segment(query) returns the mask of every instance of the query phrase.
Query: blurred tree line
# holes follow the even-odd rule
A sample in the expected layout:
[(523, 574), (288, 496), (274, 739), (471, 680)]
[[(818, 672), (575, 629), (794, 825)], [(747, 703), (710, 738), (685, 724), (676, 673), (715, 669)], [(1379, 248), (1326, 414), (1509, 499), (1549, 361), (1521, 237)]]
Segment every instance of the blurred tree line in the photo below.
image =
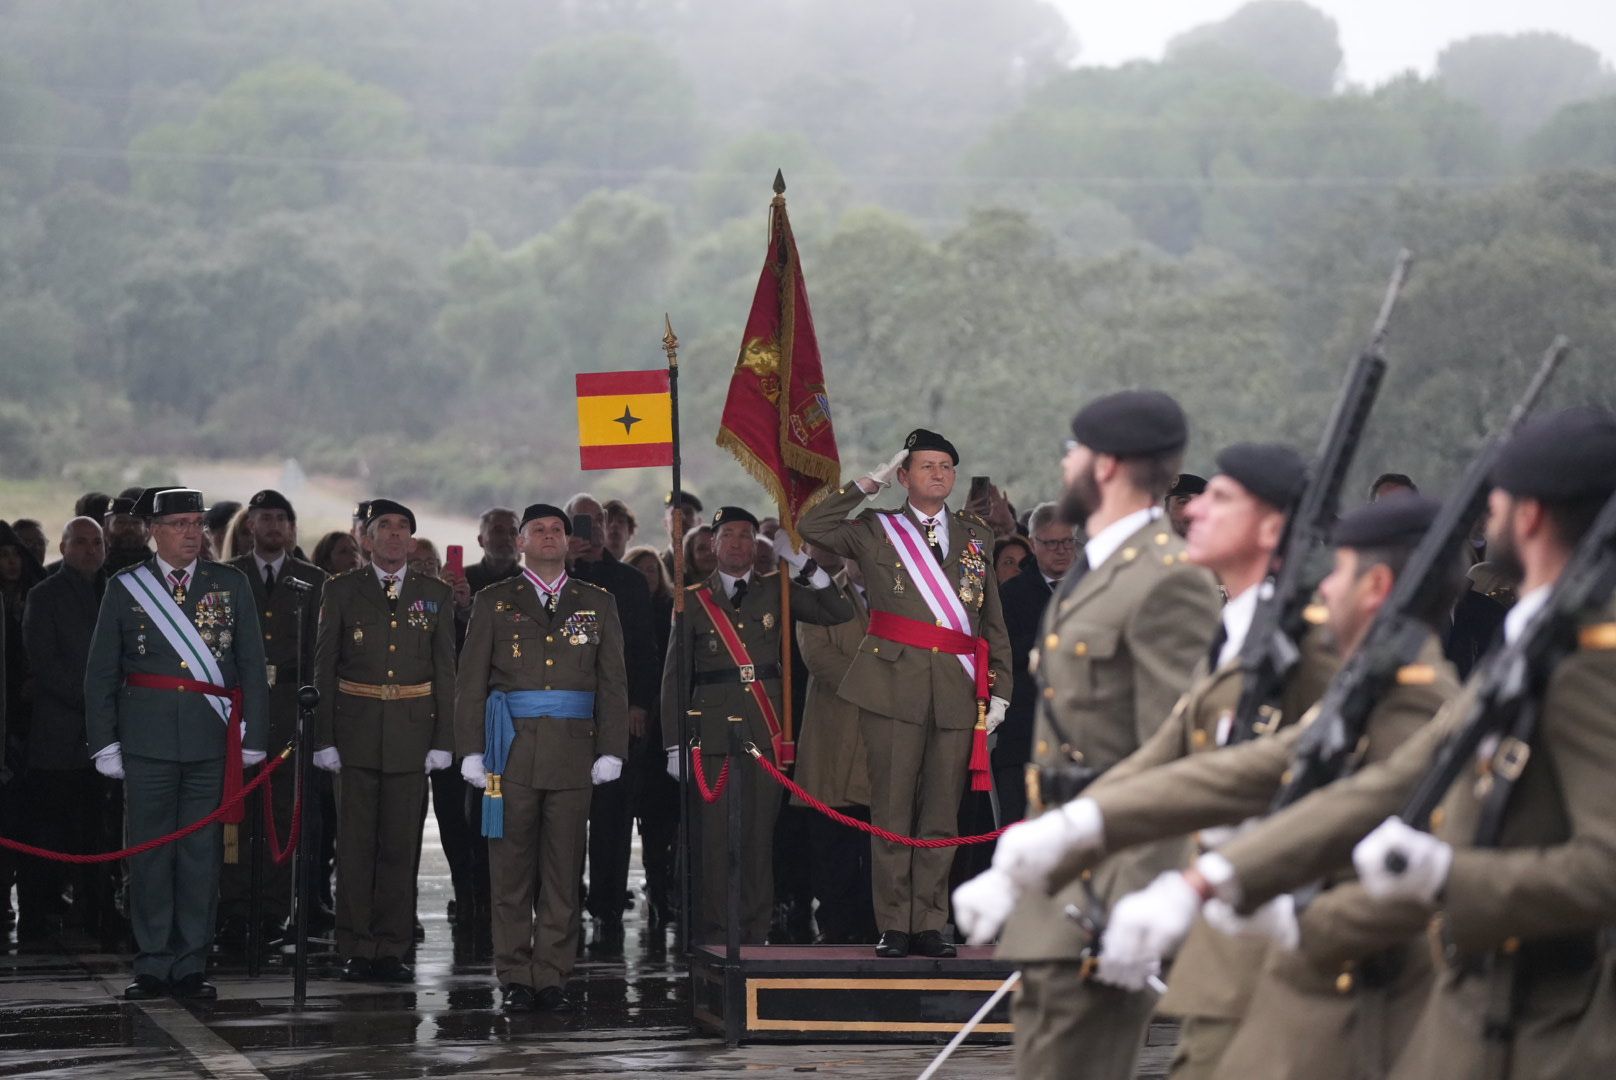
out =
[(576, 471), (573, 372), (658, 365), (663, 311), (682, 335), (688, 477), (705, 496), (759, 500), (755, 487), (711, 443), (763, 251), (769, 180), (784, 168), (846, 467), (879, 462), (913, 425), (955, 432), (971, 473), (992, 473), (1023, 505), (1053, 492), (1064, 420), (1082, 397), (1125, 385), (1156, 384), (1179, 394), (1193, 413), (1192, 466), (1235, 437), (1313, 440), (1343, 364), (1364, 338), (1397, 248), (1419, 258), (1389, 349), (1393, 367), (1362, 470), (1397, 469), (1440, 484), (1503, 412), (1555, 331), (1581, 348), (1552, 398), (1616, 403), (1616, 76), (1595, 50), (1553, 34), (1472, 37), (1446, 48), (1429, 79), (1409, 74), (1375, 87), (1345, 86), (1335, 23), (1304, 2), (1261, 0), (1174, 39), (1163, 61), (1084, 69), (1075, 32), (1044, 0), (795, 0), (767, 6), (735, 0), (241, 0), (60, 0), (0, 2), (0, 451), (8, 475), (52, 477), (90, 458), (299, 456), (307, 468), (366, 476), (372, 488), (464, 509), (564, 495), (584, 483), (647, 503), (662, 475), (583, 476)]

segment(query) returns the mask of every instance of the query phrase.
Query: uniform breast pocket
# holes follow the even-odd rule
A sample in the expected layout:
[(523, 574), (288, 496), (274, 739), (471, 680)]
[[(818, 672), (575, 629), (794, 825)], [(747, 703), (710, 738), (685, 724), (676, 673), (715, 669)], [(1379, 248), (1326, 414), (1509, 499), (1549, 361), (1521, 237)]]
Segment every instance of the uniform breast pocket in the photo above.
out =
[(380, 623), (370, 620), (359, 620), (344, 624), (340, 649), (342, 655), (346, 657), (354, 657), (366, 655), (383, 637), (383, 628)]
[(1118, 697), (1127, 692), (1129, 680), (1119, 655), (1121, 634), (1119, 628), (1077, 625), (1065, 628), (1044, 641), (1041, 661), (1046, 667), (1046, 674), (1053, 686), (1064, 681), (1073, 689), (1097, 701)]

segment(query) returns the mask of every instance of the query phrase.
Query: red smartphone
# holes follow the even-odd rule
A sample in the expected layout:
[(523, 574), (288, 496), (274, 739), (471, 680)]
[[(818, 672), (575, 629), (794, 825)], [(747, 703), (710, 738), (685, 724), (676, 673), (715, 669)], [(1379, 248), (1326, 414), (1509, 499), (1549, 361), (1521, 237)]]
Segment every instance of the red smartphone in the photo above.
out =
[(452, 544), (446, 546), (446, 556), (445, 573), (457, 576), (464, 576), (464, 549), (462, 545)]

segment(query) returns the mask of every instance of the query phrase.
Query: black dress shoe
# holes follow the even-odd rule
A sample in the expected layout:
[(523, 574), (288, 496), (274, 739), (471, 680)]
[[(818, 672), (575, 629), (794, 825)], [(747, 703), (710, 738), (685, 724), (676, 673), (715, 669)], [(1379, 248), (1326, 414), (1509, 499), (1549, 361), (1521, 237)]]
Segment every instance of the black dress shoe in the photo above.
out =
[(343, 967), (341, 978), (345, 981), (356, 982), (369, 981), (372, 976), (372, 962), (369, 958), (355, 957), (346, 961)]
[(571, 1008), (571, 1003), (567, 1001), (560, 987), (554, 986), (547, 986), (537, 991), (535, 995), (535, 1008), (539, 1011), (561, 1011)]
[(940, 932), (935, 930), (927, 930), (914, 935), (910, 943), (910, 953), (931, 958), (951, 958), (956, 956), (956, 950), (954, 946), (943, 939)]
[(152, 975), (142, 974), (136, 976), (133, 982), (128, 985), (122, 995), (124, 999), (133, 1001), (157, 999), (166, 996), (168, 987), (164, 980)]
[(537, 1007), (535, 991), (530, 987), (520, 984), (512, 983), (505, 986), (502, 993), (502, 1011), (509, 1013), (522, 1013), (535, 1011)]
[(414, 924), (414, 928), (413, 933), (415, 942), (420, 943), (425, 942), (426, 934), (424, 926), (417, 918)]
[(910, 951), (910, 939), (907, 933), (889, 930), (882, 933), (874, 951), (878, 957), (889, 958), (900, 958), (908, 956)]
[(620, 956), (624, 955), (625, 928), (621, 919), (607, 917), (596, 921), (591, 940), (588, 945), (588, 951), (598, 956)]
[(202, 973), (196, 972), (182, 977), (173, 984), (172, 993), (175, 998), (182, 1000), (212, 1001), (217, 999), (217, 988), (205, 980)]
[(414, 978), (413, 969), (398, 958), (394, 957), (378, 957), (371, 962), (371, 981), (400, 982), (411, 982)]

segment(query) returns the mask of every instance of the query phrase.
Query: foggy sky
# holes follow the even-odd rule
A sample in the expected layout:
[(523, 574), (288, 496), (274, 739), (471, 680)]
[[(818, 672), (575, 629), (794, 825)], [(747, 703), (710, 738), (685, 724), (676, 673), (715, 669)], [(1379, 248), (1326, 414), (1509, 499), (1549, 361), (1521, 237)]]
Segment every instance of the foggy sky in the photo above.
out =
[[(1609, 0), (1308, 0), (1338, 22), (1345, 58), (1347, 80), (1370, 86), (1409, 68), (1429, 75), (1440, 50), (1454, 40), (1478, 34), (1547, 30), (1561, 33), (1600, 50), (1608, 60), (1616, 56), (1616, 20)], [(1242, 6), (1245, 0), (1150, 0), (1146, 3), (1115, 4), (1092, 0), (1050, 0), (1073, 25), (1080, 44), (1079, 64), (1112, 65), (1132, 59), (1159, 59), (1168, 39), (1193, 26), (1220, 20)]]

